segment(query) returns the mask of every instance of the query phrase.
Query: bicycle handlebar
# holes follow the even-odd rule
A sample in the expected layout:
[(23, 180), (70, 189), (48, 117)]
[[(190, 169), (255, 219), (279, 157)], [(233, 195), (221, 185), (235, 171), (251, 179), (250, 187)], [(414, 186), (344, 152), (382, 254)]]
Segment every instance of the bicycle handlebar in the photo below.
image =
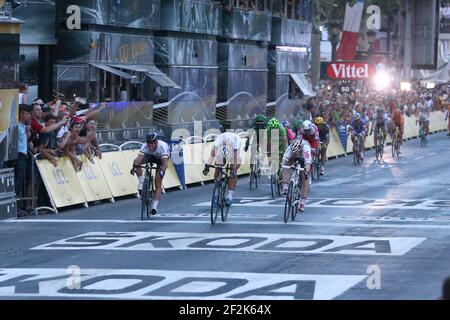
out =
[[(282, 165), (281, 167), (285, 169), (291, 169), (295, 170), (298, 168), (295, 166), (288, 166)], [(304, 168), (300, 168), (300, 171), (305, 171), (305, 170)]]

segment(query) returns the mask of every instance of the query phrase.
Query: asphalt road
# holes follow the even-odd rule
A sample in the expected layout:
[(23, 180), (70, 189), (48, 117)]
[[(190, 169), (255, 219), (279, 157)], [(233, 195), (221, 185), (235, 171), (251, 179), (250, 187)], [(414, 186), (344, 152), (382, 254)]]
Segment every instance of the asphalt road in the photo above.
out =
[(364, 164), (354, 167), (351, 156), (328, 161), (325, 176), (318, 182), (314, 181), (305, 212), (297, 216), (296, 222), (283, 223), (284, 199), (271, 199), (268, 179), (256, 190), (249, 190), (247, 176), (240, 179), (228, 221), (211, 225), (209, 219), (209, 203), (213, 185), (193, 186), (183, 191), (170, 191), (165, 194), (159, 208), (159, 213), (148, 221), (140, 221), (140, 201), (132, 198), (62, 211), (59, 215), (48, 214), (0, 222), (0, 299), (68, 298), (171, 299), (339, 299), (347, 300), (360, 299), (435, 299), (439, 297), (443, 280), (450, 275), (450, 140), (444, 132), (430, 136), (430, 145), (421, 148), (417, 140), (405, 141), (400, 159), (392, 159), (386, 147), (384, 162), (374, 162), (374, 152), (368, 150)]

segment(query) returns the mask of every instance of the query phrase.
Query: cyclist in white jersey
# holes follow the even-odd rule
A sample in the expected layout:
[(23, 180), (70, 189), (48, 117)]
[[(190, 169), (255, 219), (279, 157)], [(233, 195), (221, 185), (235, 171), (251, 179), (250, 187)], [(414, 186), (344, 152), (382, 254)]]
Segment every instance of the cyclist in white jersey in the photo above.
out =
[[(210, 165), (212, 164), (215, 158), (215, 165), (220, 166), (225, 166), (226, 164), (230, 164), (231, 174), (228, 184), (228, 189), (225, 198), (225, 206), (230, 207), (232, 203), (232, 196), (236, 189), (237, 181), (237, 172), (241, 164), (240, 145), (240, 138), (236, 133), (226, 132), (225, 126), (221, 124), (220, 127), (221, 134), (216, 137), (210, 156), (203, 171), (204, 176), (208, 174)], [(220, 170), (216, 168), (214, 177), (216, 181), (219, 178)]]
[[(157, 207), (161, 198), (162, 190), (162, 181), (167, 170), (170, 153), (169, 147), (167, 143), (158, 139), (158, 134), (151, 130), (146, 137), (146, 143), (142, 145), (138, 155), (134, 161), (133, 166), (139, 166), (148, 163), (153, 163), (157, 165), (155, 180), (155, 196), (152, 202), (152, 210), (151, 212), (153, 215), (157, 213)], [(142, 183), (143, 181), (141, 168), (133, 168), (132, 171), (135, 171), (139, 180), (138, 190), (142, 190)]]

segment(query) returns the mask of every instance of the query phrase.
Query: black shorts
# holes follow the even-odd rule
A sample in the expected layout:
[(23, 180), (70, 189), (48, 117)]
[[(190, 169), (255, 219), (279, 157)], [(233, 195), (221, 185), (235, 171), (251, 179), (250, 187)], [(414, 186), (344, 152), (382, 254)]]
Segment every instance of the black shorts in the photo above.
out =
[(159, 169), (162, 165), (162, 160), (155, 157), (156, 156), (150, 155), (145, 155), (144, 159), (142, 164), (150, 163), (152, 164), (156, 164)]

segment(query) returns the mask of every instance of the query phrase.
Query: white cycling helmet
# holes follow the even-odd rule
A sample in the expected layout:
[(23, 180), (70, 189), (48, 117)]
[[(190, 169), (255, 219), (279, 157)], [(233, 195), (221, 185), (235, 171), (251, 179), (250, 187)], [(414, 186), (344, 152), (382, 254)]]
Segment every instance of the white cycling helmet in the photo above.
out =
[(313, 129), (313, 125), (311, 121), (309, 120), (305, 120), (302, 125), (302, 131), (305, 133), (311, 133), (312, 129)]
[(291, 149), (293, 153), (294, 152), (295, 153), (300, 151), (301, 150), (302, 144), (300, 139), (297, 139), (293, 140), (293, 141), (291, 145)]

